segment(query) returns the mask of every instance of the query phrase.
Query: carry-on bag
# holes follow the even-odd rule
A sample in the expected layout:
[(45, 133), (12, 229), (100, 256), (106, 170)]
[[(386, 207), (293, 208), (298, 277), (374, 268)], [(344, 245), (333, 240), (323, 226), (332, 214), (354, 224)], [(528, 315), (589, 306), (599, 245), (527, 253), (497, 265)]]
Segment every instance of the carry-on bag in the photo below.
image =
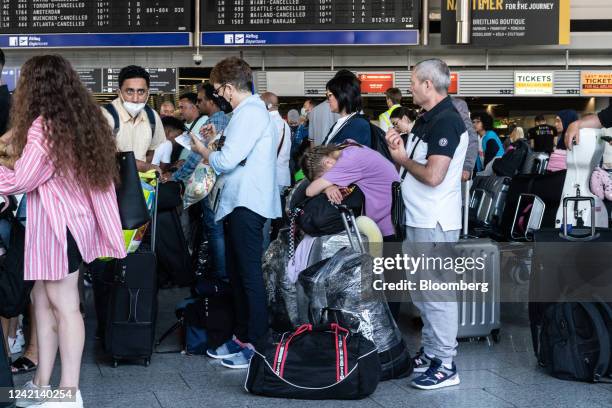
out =
[(377, 389), (380, 373), (380, 363), (377, 350), (373, 343), (358, 333), (353, 333), (337, 324), (333, 323), (329, 325), (315, 326), (308, 324), (298, 327), (295, 331), (282, 334), (279, 339), (271, 337), (257, 346), (255, 353), (250, 362), (245, 387), (250, 393), (272, 397), (316, 400), (327, 399), (362, 399), (372, 394)]
[(148, 250), (145, 245), (141, 245), (138, 252), (128, 254), (126, 258), (115, 261), (114, 273), (109, 302), (105, 338), (105, 346), (113, 361), (113, 366), (117, 367), (119, 360), (127, 359), (131, 360), (142, 359), (147, 367), (150, 363), (150, 359), (153, 352), (154, 340), (157, 312), (157, 261), (155, 252), (156, 248), (157, 208), (158, 184), (156, 179), (155, 184), (156, 191), (153, 214), (151, 237), (151, 246)]

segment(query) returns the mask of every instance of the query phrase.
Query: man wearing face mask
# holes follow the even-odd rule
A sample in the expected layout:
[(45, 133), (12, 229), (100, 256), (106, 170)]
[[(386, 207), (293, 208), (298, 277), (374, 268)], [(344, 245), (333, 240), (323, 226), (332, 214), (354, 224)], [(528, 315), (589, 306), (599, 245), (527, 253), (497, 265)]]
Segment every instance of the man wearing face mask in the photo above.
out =
[(135, 156), (138, 170), (144, 172), (152, 169), (156, 169), (161, 172), (159, 168), (151, 163), (155, 149), (165, 141), (165, 135), (163, 125), (159, 116), (155, 111), (146, 105), (149, 96), (150, 78), (149, 74), (144, 68), (137, 66), (127, 66), (120, 71), (118, 80), (119, 84), (118, 97), (102, 110), (116, 136), (117, 149), (121, 152), (133, 151)]

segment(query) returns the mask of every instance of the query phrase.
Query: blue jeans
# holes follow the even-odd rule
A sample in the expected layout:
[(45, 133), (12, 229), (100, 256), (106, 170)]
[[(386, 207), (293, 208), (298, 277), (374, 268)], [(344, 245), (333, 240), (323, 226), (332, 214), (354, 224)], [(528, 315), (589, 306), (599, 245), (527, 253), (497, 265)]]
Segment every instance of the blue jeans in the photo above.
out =
[(255, 344), (268, 333), (268, 324), (267, 299), (264, 283), (262, 267), (262, 253), (263, 227), (266, 219), (245, 207), (237, 207), (225, 219), (227, 246), (227, 267), (233, 292), (236, 318), (234, 333), (239, 340)]
[(215, 214), (208, 204), (208, 199), (201, 200), (202, 205), (204, 229), (208, 238), (208, 246), (210, 253), (210, 258), (212, 265), (212, 270), (215, 277), (221, 280), (227, 281), (228, 279), (226, 268), (224, 228), (222, 221), (218, 222), (214, 222)]

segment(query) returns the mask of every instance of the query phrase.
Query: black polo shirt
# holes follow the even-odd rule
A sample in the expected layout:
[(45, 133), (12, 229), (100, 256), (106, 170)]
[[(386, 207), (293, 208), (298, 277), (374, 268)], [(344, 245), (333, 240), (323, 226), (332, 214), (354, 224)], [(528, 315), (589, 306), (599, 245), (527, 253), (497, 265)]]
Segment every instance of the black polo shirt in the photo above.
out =
[(604, 128), (608, 128), (612, 127), (612, 104), (606, 108), (598, 113), (598, 116), (601, 123)]
[(427, 144), (427, 157), (434, 155), (443, 155), (452, 158), (459, 144), (461, 135), (466, 131), (465, 123), (455, 108), (450, 97), (448, 96), (432, 109), (426, 112), (418, 118), (412, 130), (413, 134), (418, 137)]

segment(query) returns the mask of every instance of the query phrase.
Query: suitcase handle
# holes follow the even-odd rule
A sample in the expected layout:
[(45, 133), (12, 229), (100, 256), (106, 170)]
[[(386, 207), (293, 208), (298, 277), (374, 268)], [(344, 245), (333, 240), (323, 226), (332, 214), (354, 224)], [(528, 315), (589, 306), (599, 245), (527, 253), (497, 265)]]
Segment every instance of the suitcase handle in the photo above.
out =
[(355, 217), (353, 211), (347, 206), (343, 204), (335, 205), (335, 206), (339, 211), (341, 215), (349, 241), (353, 250), (362, 254), (366, 252), (364, 244), (361, 235), (357, 226)]
[[(595, 199), (592, 197), (576, 196), (574, 197), (567, 197), (563, 198), (563, 220), (562, 231), (559, 235), (564, 239), (570, 241), (590, 241), (599, 237), (599, 233), (596, 232), (595, 207)], [(591, 226), (588, 234), (573, 234), (568, 231), (567, 219), (568, 203), (572, 202), (577, 203), (587, 201), (590, 203), (591, 211)]]

